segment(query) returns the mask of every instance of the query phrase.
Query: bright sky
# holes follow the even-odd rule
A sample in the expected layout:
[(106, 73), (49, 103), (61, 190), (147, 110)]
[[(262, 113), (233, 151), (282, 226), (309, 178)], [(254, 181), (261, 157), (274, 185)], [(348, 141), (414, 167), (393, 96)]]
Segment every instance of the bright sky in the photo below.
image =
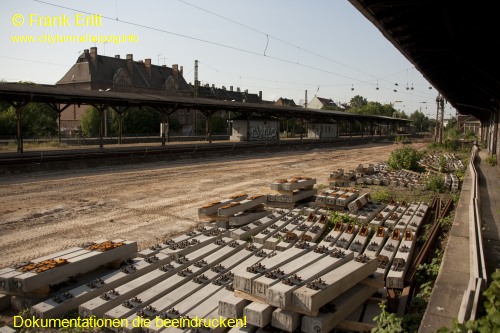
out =
[[(0, 21), (0, 81), (30, 81), (54, 85), (69, 69), (84, 50), (96, 45), (99, 54), (110, 56), (132, 54), (135, 60), (152, 59), (153, 64), (178, 64), (184, 67), (184, 76), (188, 82), (194, 82), (194, 61), (199, 60), (199, 79), (204, 84), (239, 87), (252, 93), (262, 91), (264, 100), (275, 100), (280, 97), (289, 98), (302, 105), (307, 89), (309, 101), (315, 96), (331, 98), (336, 102), (348, 102), (354, 95), (361, 95), (371, 101), (390, 103), (409, 114), (418, 109), (429, 117), (435, 118), (437, 92), (402, 54), (358, 11), (348, 1), (306, 0), (213, 0), (209, 1), (195, 0), (88, 0), (82, 1), (56, 0), (1, 0)], [(49, 42), (56, 36), (78, 36), (78, 40), (71, 42)], [(15, 36), (33, 36), (36, 42), (14, 42)], [(88, 39), (93, 37), (111, 39), (107, 42), (80, 41), (79, 37)], [(455, 116), (455, 109), (446, 103), (445, 117)], [(126, 35), (130, 40), (123, 42), (116, 41)], [(91, 14), (102, 15), (101, 20)]]

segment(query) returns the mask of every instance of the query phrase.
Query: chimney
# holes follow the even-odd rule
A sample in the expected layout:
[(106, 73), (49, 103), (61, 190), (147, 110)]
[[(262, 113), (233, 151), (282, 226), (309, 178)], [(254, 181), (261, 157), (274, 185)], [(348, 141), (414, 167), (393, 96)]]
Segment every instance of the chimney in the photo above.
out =
[(97, 47), (91, 47), (90, 50), (90, 57), (91, 63), (95, 66), (97, 63)]
[(144, 60), (144, 62), (146, 70), (150, 77), (151, 77), (151, 60), (152, 59), (148, 58)]
[(115, 56), (116, 59), (120, 59), (120, 55), (118, 54), (116, 55)]
[(161, 67), (166, 68), (167, 67), (164, 63)]
[(230, 91), (233, 91), (233, 86), (230, 86)]
[(133, 54), (128, 54), (126, 55), (126, 59), (127, 69), (128, 69), (130, 74), (132, 74), (133, 64)]
[(173, 64), (172, 67), (172, 76), (173, 76), (175, 81), (179, 80), (178, 79), (178, 64)]
[(259, 91), (259, 95), (258, 93), (260, 101), (262, 101), (262, 91)]
[(183, 66), (180, 66), (180, 76), (183, 77)]
[(237, 87), (237, 92), (241, 92), (240, 89), (240, 87)]

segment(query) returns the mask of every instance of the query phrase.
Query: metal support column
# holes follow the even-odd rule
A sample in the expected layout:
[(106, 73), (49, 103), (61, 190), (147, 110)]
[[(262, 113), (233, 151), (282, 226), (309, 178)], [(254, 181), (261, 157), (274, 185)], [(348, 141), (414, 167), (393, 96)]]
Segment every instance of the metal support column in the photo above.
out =
[(104, 113), (108, 106), (109, 105), (105, 105), (95, 104), (97, 105), (92, 105), (98, 110), (99, 116), (99, 148), (102, 149), (103, 149), (103, 144), (104, 140), (103, 136), (104, 136), (105, 125), (104, 121), (105, 121), (104, 117)]
[(16, 115), (17, 135), (16, 133), (17, 147), (17, 153), (23, 154), (23, 143), (22, 122), (22, 112), (24, 108), (28, 103), (24, 102), (12, 102), (11, 105), (15, 109)]
[(440, 114), (440, 124), (439, 139), (439, 143), (442, 144), (443, 142), (444, 121), (444, 99), (442, 95), (441, 96), (439, 101), (441, 113)]

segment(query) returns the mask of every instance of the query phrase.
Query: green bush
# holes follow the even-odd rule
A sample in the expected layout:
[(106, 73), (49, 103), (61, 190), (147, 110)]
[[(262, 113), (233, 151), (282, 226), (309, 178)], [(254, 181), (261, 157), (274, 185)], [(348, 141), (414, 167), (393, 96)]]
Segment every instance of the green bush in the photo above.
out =
[(496, 155), (492, 154), (493, 155), (489, 155), (486, 159), (486, 162), (491, 166), (496, 166), (497, 164), (497, 162)]
[(447, 191), (447, 189), (445, 185), (444, 179), (445, 178), (440, 175), (434, 175), (429, 178), (429, 186), (428, 184), (429, 190), (440, 193), (443, 193)]
[(378, 191), (372, 192), (370, 194), (372, 201), (376, 202), (380, 202), (389, 203), (393, 197), (392, 193), (389, 191), (390, 190), (385, 188)]
[(439, 160), (439, 171), (442, 172), (446, 172), (447, 170), (447, 161), (445, 157), (446, 156), (440, 155)]
[(390, 158), (389, 156), (388, 165), (393, 170), (405, 169), (415, 171), (421, 171), (421, 168), (418, 162), (419, 162), (423, 155), (415, 149), (410, 147), (402, 147), (392, 152)]

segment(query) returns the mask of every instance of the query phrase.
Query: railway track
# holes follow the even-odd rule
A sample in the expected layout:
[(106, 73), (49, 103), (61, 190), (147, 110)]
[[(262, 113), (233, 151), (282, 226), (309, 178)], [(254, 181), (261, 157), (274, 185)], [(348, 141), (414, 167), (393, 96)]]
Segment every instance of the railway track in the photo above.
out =
[(59, 162), (104, 159), (115, 159), (133, 157), (147, 157), (190, 154), (201, 154), (213, 152), (223, 153), (229, 153), (248, 150), (267, 152), (272, 150), (301, 149), (305, 149), (346, 146), (364, 144), (371, 142), (381, 142), (388, 139), (386, 137), (379, 137), (351, 138), (324, 141), (307, 139), (302, 140), (298, 139), (291, 139), (276, 141), (246, 142), (218, 142), (210, 143), (206, 142), (196, 143), (170, 143), (165, 146), (154, 146), (148, 145), (120, 147), (91, 148), (93, 149), (84, 148), (57, 150), (31, 151), (22, 154), (16, 153), (0, 153), (0, 166), (47, 163), (52, 162)]

